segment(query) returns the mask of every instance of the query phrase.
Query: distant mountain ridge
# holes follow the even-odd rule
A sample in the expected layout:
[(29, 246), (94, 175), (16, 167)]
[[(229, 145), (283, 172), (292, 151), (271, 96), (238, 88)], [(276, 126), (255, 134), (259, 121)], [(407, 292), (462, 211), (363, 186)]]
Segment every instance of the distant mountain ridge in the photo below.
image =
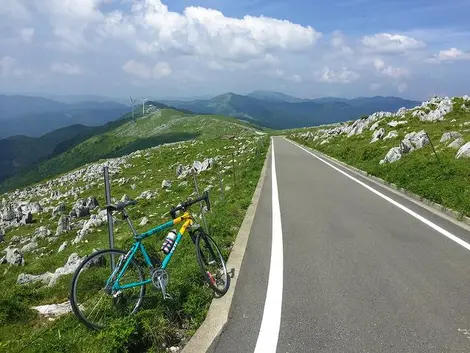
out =
[(0, 95), (0, 138), (3, 138), (15, 135), (25, 135), (35, 137), (42, 135), (57, 129), (75, 124), (79, 124), (93, 126), (98, 126), (117, 119), (130, 110), (128, 106), (111, 101), (103, 102), (89, 101), (77, 102), (68, 104), (41, 97), (36, 97), (17, 95)]
[(265, 127), (280, 129), (303, 127), (350, 120), (379, 111), (397, 111), (400, 107), (412, 108), (421, 102), (394, 97), (363, 97), (350, 99), (330, 97), (311, 99), (303, 99), (294, 97), (277, 92), (261, 91), (255, 91), (245, 96), (232, 93), (226, 93), (206, 100), (184, 101), (171, 100), (162, 102), (177, 108), (185, 109), (197, 113), (225, 115), (243, 120), (248, 120)]

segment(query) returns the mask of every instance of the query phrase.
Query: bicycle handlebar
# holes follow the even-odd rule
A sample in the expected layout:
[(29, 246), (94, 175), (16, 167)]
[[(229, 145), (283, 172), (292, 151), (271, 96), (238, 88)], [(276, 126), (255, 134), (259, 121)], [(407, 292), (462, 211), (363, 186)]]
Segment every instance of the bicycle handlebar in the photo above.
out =
[(176, 217), (176, 212), (181, 210), (185, 211), (188, 208), (194, 204), (204, 201), (206, 204), (207, 209), (209, 212), (211, 205), (210, 207), (209, 192), (205, 191), (202, 196), (194, 200), (189, 200), (177, 206), (172, 208), (170, 211), (170, 213), (173, 219), (177, 218)]

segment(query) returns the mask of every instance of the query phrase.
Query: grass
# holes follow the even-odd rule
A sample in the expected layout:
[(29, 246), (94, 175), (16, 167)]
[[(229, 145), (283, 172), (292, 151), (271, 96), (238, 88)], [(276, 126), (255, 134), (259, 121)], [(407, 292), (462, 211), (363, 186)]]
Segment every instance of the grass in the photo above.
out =
[[(31, 307), (38, 305), (65, 302), (68, 298), (71, 275), (62, 277), (55, 286), (48, 288), (39, 283), (21, 286), (15, 284), (19, 273), (40, 274), (63, 266), (71, 253), (77, 253), (81, 256), (89, 254), (95, 249), (107, 248), (107, 229), (104, 225), (95, 229), (76, 245), (70, 245), (71, 240), (75, 238), (77, 229), (63, 235), (53, 242), (43, 240), (39, 242), (40, 251), (25, 254), (25, 267), (0, 265), (0, 352), (165, 352), (166, 347), (181, 344), (192, 335), (203, 321), (213, 296), (212, 292), (204, 283), (197, 264), (194, 246), (188, 237), (184, 238), (169, 266), (170, 283), (167, 290), (175, 297), (175, 301), (162, 301), (161, 293), (148, 289), (147, 298), (141, 311), (133, 317), (117, 321), (112, 327), (98, 333), (89, 331), (71, 313), (52, 321), (38, 315)], [(112, 195), (119, 200), (124, 193), (134, 199), (146, 190), (157, 191), (156, 198), (149, 200), (139, 200), (138, 204), (129, 208), (129, 213), (140, 233), (169, 219), (168, 212), (171, 206), (188, 198), (194, 191), (191, 178), (186, 179), (188, 185), (176, 178), (175, 171), (177, 163), (190, 164), (195, 160), (220, 156), (216, 166), (199, 174), (198, 179), (200, 191), (209, 188), (213, 209), (207, 216), (209, 230), (227, 257), (249, 204), (261, 171), (268, 145), (267, 136), (259, 136), (244, 125), (230, 126), (230, 119), (203, 117), (200, 121), (199, 139), (151, 148), (133, 153), (121, 170), (112, 174)], [(79, 180), (55, 188), (62, 191), (75, 189), (78, 197), (69, 196), (63, 200), (69, 209), (76, 199), (96, 196), (101, 206), (105, 204), (103, 184), (100, 178), (90, 182)], [(0, 243), (0, 251), (6, 247), (13, 236), (30, 236), (38, 226), (47, 226), (54, 234), (58, 219), (51, 219), (50, 211), (35, 216), (36, 223), (7, 231), (4, 243)], [(128, 249), (133, 240), (126, 225), (118, 219), (115, 229), (116, 248)], [(145, 247), (156, 257), (166, 232), (145, 240)], [(185, 116), (174, 133), (187, 133), (196, 120), (188, 121)], [(168, 191), (160, 189), (163, 179), (171, 180), (174, 186)], [(63, 252), (57, 254), (57, 249), (66, 240), (70, 244)], [(138, 225), (144, 215), (151, 221), (144, 227)], [(199, 210), (196, 205), (192, 210), (201, 223)], [(30, 199), (42, 199), (31, 190)], [(223, 199), (219, 184), (221, 179), (223, 183)], [(11, 198), (13, 194), (5, 194), (0, 197)], [(58, 201), (54, 202), (46, 206), (55, 206)], [(202, 131), (205, 124), (209, 131)], [(220, 138), (230, 134), (231, 138)]]
[(35, 166), (29, 167), (16, 175), (0, 183), (0, 192), (5, 192), (34, 183), (71, 170), (85, 164), (105, 158), (127, 154), (137, 150), (165, 143), (183, 141), (197, 137), (202, 140), (218, 137), (229, 134), (237, 135), (246, 131), (252, 132), (256, 129), (235, 119), (212, 115), (194, 115), (171, 109), (162, 109), (139, 118), (135, 121), (128, 121), (102, 133), (91, 137), (58, 155), (44, 161)]
[[(459, 212), (463, 215), (470, 216), (470, 190), (468, 186), (470, 182), (470, 164), (468, 160), (455, 158), (457, 150), (446, 147), (450, 142), (439, 144), (440, 138), (444, 132), (455, 131), (461, 132), (466, 142), (470, 141), (470, 130), (463, 123), (470, 121), (470, 113), (460, 108), (463, 103), (463, 99), (457, 98), (454, 102), (454, 110), (445, 116), (445, 120), (438, 122), (423, 122), (407, 113), (407, 117), (398, 120), (407, 120), (408, 124), (391, 128), (387, 123), (398, 118), (388, 118), (381, 121), (378, 128), (383, 127), (387, 132), (394, 130), (398, 132), (398, 137), (370, 144), (373, 132), (368, 129), (360, 135), (356, 135), (348, 138), (345, 134), (331, 138), (329, 142), (322, 145), (322, 138), (316, 140), (310, 139), (306, 140), (300, 137), (299, 133), (310, 131), (315, 134), (319, 133), (321, 128), (307, 129), (290, 131), (286, 134), (297, 142), (313, 148), (387, 181), (432, 201)], [(424, 148), (405, 155), (397, 162), (390, 164), (379, 165), (379, 161), (384, 158), (390, 148), (397, 146), (407, 133), (425, 130), (429, 135), (432, 142), (436, 148), (439, 162), (430, 145), (425, 146)]]

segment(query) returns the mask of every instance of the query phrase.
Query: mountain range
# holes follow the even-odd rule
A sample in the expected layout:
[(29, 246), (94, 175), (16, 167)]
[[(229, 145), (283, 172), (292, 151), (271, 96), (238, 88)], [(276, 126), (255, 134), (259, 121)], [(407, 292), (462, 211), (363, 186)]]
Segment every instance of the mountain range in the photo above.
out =
[[(19, 173), (23, 174), (47, 176), (49, 172), (41, 164), (52, 171), (59, 170), (64, 166), (76, 166), (65, 159), (71, 156), (68, 152), (88, 140), (95, 138), (101, 143), (83, 151), (74, 153), (72, 160), (83, 162), (123, 150), (128, 151), (143, 145), (147, 146), (173, 140), (190, 138), (199, 128), (195, 124), (181, 135), (177, 125), (183, 122), (181, 116), (190, 116), (193, 123), (204, 116), (198, 114), (233, 117), (259, 130), (267, 127), (276, 129), (301, 127), (350, 120), (382, 110), (395, 111), (402, 107), (413, 107), (421, 103), (394, 97), (378, 97), (349, 99), (332, 97), (327, 97), (316, 99), (303, 99), (277, 92), (263, 91), (255, 91), (245, 96), (229, 93), (210, 98), (190, 101), (173, 100), (163, 101), (167, 104), (151, 101), (146, 103), (148, 108), (177, 112), (167, 115), (166, 119), (155, 119), (145, 120), (144, 129), (140, 129), (139, 136), (135, 135), (130, 140), (123, 138), (108, 140), (109, 133), (125, 125), (130, 132), (133, 126), (130, 108), (115, 102), (92, 101), (69, 103), (64, 103), (40, 97), (14, 96), (0, 96), (0, 135), (9, 137), (0, 140), (0, 182)], [(148, 130), (157, 132), (171, 122), (172, 129), (168, 136), (154, 135), (147, 136)], [(142, 116), (140, 106), (136, 107), (135, 120), (139, 121)], [(105, 142), (109, 142), (113, 148), (100, 146)], [(9, 136), (13, 131), (17, 131), (20, 135)], [(52, 159), (53, 163), (42, 163)], [(30, 181), (37, 178), (25, 178)], [(39, 173), (36, 168), (42, 168)], [(66, 157), (55, 158), (62, 155)]]
[(171, 100), (163, 100), (162, 102), (171, 106), (188, 110), (197, 113), (224, 115), (253, 122), (259, 125), (275, 129), (280, 129), (304, 127), (336, 122), (348, 121), (364, 115), (368, 115), (378, 111), (396, 111), (402, 107), (410, 108), (420, 104), (420, 102), (394, 97), (361, 97), (352, 99), (329, 97), (314, 99), (305, 99), (293, 97), (279, 92), (261, 91), (255, 91), (245, 96), (232, 93), (227, 93), (212, 98), (191, 101)]
[(10, 96), (4, 95), (0, 95), (0, 138), (3, 138), (15, 135), (23, 135), (37, 137), (57, 129), (69, 126), (75, 124), (79, 124), (91, 126), (98, 126), (117, 119), (130, 110), (128, 106), (112, 101), (103, 102), (99, 101), (85, 101), (72, 103), (68, 104), (41, 97), (34, 97), (18, 95)]

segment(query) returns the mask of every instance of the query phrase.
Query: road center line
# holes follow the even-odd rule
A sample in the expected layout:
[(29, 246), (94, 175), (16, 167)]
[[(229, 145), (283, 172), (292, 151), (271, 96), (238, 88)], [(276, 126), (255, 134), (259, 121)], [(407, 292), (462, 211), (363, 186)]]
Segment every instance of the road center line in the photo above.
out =
[(286, 139), (286, 141), (290, 142), (295, 146), (303, 150), (322, 162), (364, 187), (378, 196), (382, 198), (420, 221), (455, 242), (470, 251), (470, 244), (449, 232), (441, 227), (396, 201), (385, 195), (363, 182), (355, 178), (322, 158), (319, 157), (310, 151), (299, 145), (291, 141)]
[(276, 353), (281, 317), (283, 286), (283, 249), (282, 228), (277, 181), (275, 164), (274, 141), (272, 138), (272, 160), (271, 165), (272, 177), (272, 240), (270, 266), (267, 290), (265, 303), (261, 325), (254, 353)]

